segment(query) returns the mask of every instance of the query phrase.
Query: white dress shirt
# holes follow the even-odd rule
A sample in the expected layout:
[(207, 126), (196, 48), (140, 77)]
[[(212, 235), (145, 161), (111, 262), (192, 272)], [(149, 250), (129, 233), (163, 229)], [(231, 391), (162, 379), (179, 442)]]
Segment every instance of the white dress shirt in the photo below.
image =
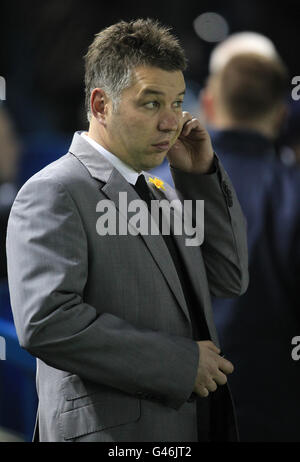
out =
[(119, 158), (107, 150), (97, 142), (88, 136), (86, 132), (82, 132), (81, 135), (102, 155), (116, 168), (119, 172), (130, 184), (135, 185), (139, 175), (143, 173), (142, 171), (140, 174), (127, 164), (125, 163)]

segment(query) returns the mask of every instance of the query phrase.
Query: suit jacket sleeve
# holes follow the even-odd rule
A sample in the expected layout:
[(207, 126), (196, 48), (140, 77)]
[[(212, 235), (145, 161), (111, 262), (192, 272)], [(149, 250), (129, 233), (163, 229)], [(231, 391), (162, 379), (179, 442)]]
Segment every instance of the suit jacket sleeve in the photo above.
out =
[(199, 174), (187, 173), (171, 167), (171, 171), (177, 193), (182, 200), (189, 199), (204, 200), (204, 241), (202, 247), (202, 251), (211, 293), (217, 297), (231, 297), (238, 296), (244, 293), (248, 286), (248, 258), (246, 222), (232, 184), (218, 157), (215, 154), (215, 172), (208, 174)]
[(116, 388), (126, 393), (138, 396), (148, 396), (174, 408), (178, 408), (190, 397), (194, 386), (198, 363), (198, 346), (192, 339), (138, 327), (110, 313), (97, 313), (94, 307), (84, 302), (83, 294), (88, 275), (88, 244), (84, 226), (73, 198), (65, 187), (52, 179), (44, 176), (30, 179), (21, 189), (13, 205), (8, 223), (7, 240), (8, 274), (11, 302), (16, 328), (21, 346), (52, 367), (76, 374), (86, 380)]

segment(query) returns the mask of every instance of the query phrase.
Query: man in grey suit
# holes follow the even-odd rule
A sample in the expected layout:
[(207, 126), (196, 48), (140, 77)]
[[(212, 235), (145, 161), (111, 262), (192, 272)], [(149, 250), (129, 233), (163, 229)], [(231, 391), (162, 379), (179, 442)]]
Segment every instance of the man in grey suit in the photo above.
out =
[[(11, 300), (16, 328), (21, 346), (37, 357), (38, 423), (40, 441), (97, 441), (101, 442), (148, 441), (198, 441), (237, 440), (234, 412), (226, 376), (233, 371), (233, 365), (221, 355), (211, 309), (211, 294), (222, 297), (238, 296), (246, 290), (248, 281), (245, 221), (230, 181), (212, 148), (209, 136), (197, 120), (181, 109), (185, 85), (183, 74), (186, 64), (184, 53), (178, 42), (166, 28), (151, 20), (138, 20), (127, 23), (122, 21), (100, 32), (86, 54), (86, 97), (89, 122), (89, 132), (76, 132), (68, 153), (33, 176), (20, 190), (10, 213), (7, 236), (8, 271)], [(129, 205), (139, 198), (148, 203), (163, 200), (204, 200), (205, 219), (204, 242), (197, 246), (186, 245), (186, 234), (143, 233), (121, 204), (120, 193), (126, 194)], [(162, 163), (167, 154), (177, 191), (144, 172)], [(143, 201), (140, 218), (149, 217), (149, 210)], [(111, 226), (109, 212), (118, 222), (117, 233)]]

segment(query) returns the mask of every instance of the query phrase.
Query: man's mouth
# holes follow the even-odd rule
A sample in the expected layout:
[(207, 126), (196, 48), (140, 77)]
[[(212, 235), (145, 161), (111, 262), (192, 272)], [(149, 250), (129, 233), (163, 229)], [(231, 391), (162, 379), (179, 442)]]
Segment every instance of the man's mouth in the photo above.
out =
[(162, 142), (155, 144), (153, 144), (151, 145), (157, 148), (162, 151), (168, 150), (170, 147), (170, 142), (168, 141), (162, 141)]

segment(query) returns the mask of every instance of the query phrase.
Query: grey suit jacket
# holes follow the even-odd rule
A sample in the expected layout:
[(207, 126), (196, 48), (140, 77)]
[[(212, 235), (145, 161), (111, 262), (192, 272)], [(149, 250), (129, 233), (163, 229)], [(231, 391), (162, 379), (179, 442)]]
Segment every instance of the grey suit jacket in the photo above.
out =
[[(101, 199), (111, 200), (118, 209), (118, 192), (127, 192), (128, 201), (138, 199), (136, 192), (112, 165), (76, 132), (69, 152), (30, 178), (19, 191), (10, 214), (7, 233), (8, 276), (12, 309), (20, 345), (37, 358), (37, 388), (39, 399), (39, 441), (197, 441), (196, 418), (196, 402), (191, 398), (198, 366), (198, 347), (192, 336), (191, 321), (175, 267), (161, 235), (99, 235), (96, 230), (97, 205)], [(248, 281), (245, 221), (231, 183), (220, 163), (216, 173), (207, 175), (190, 174), (174, 169), (172, 173), (177, 192), (167, 185), (165, 191), (152, 188), (156, 198), (205, 199), (205, 239), (201, 247), (186, 247), (183, 236), (175, 236), (198, 299), (197, 310), (203, 310), (212, 341), (218, 344), (211, 308), (211, 294), (222, 297), (238, 296), (246, 290)], [(120, 214), (120, 221), (127, 219)]]

